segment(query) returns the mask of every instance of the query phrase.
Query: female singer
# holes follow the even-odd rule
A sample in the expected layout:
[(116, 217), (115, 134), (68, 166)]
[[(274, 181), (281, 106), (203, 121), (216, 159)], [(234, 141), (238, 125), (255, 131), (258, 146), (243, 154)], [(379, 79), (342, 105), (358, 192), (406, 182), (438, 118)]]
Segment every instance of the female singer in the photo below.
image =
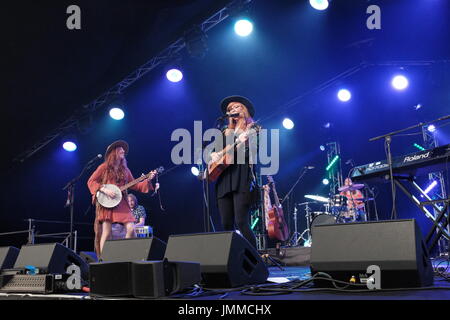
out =
[[(110, 237), (113, 223), (120, 223), (124, 225), (126, 230), (126, 238), (133, 238), (134, 230), (134, 223), (135, 219), (128, 203), (126, 194), (122, 197), (121, 202), (115, 207), (110, 209), (103, 207), (95, 200), (98, 190), (110, 197), (115, 197), (114, 193), (103, 185), (108, 184), (113, 184), (119, 187), (126, 184), (134, 179), (130, 171), (127, 166), (127, 162), (125, 157), (129, 150), (128, 143), (122, 140), (118, 140), (108, 146), (104, 157), (105, 161), (96, 169), (89, 179), (87, 184), (96, 205), (96, 216), (94, 224), (95, 238), (94, 246), (97, 256), (100, 257), (105, 243)], [(156, 176), (156, 171), (152, 171), (148, 179), (134, 185), (131, 189), (145, 193), (154, 189), (151, 180)]]
[[(224, 132), (224, 141), (229, 141), (234, 139), (226, 139), (232, 136), (238, 143), (235, 152), (235, 161), (222, 172), (217, 181), (215, 187), (218, 207), (223, 227), (227, 231), (235, 230), (235, 225), (245, 239), (256, 248), (256, 239), (250, 227), (249, 211), (252, 205), (256, 203), (259, 192), (256, 178), (254, 165), (249, 162), (249, 147), (248, 145), (250, 129), (258, 130), (253, 119), (255, 111), (253, 105), (247, 98), (240, 96), (232, 96), (224, 99), (221, 104), (221, 109), (224, 115), (237, 114), (229, 118), (229, 122)], [(245, 148), (245, 163), (241, 164), (237, 161), (239, 148)], [(214, 152), (211, 155), (211, 161), (217, 161), (221, 158), (218, 153)]]

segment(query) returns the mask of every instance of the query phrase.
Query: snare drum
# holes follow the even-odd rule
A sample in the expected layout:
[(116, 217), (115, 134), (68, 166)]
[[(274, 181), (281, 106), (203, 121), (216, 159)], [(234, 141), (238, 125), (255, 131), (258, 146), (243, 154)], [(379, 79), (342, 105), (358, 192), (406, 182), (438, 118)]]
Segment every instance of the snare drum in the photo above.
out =
[(151, 226), (144, 226), (140, 227), (135, 227), (136, 236), (139, 238), (147, 238), (152, 236), (153, 231)]

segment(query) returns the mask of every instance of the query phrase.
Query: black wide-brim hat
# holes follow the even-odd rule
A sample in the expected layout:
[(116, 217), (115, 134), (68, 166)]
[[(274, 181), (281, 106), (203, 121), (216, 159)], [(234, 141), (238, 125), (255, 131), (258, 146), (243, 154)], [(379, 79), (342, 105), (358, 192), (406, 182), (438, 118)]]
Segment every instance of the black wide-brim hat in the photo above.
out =
[(127, 153), (128, 155), (129, 147), (129, 146), (127, 142), (123, 140), (117, 140), (108, 146), (105, 153), (105, 159), (106, 159), (110, 152), (116, 149), (117, 148), (122, 147), (124, 150), (126, 155)]
[(241, 103), (246, 106), (247, 110), (248, 110), (251, 117), (253, 118), (255, 113), (255, 109), (252, 102), (248, 99), (247, 98), (242, 96), (234, 95), (235, 96), (230, 96), (223, 99), (221, 103), (221, 109), (224, 115), (225, 114), (227, 113), (227, 106), (228, 106), (230, 102), (237, 102)]

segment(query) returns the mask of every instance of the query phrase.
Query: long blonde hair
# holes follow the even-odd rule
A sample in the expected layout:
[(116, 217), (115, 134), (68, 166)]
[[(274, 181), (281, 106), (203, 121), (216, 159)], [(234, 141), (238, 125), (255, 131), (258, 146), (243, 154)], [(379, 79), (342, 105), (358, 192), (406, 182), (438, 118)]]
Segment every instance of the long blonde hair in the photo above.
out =
[(245, 131), (249, 125), (249, 124), (254, 123), (254, 121), (249, 112), (247, 107), (243, 104), (241, 104), (243, 109), (244, 117), (238, 119), (238, 120), (234, 126), (233, 127), (229, 127), (229, 129), (233, 129), (233, 130), (237, 129), (241, 131)]

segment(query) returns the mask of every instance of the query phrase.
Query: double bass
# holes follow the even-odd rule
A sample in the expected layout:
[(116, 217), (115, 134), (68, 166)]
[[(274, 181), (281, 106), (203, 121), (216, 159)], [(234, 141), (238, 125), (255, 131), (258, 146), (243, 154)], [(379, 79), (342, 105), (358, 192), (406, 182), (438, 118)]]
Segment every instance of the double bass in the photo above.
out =
[(268, 232), (269, 238), (273, 239), (277, 239), (281, 241), (286, 241), (289, 237), (289, 232), (288, 227), (283, 214), (283, 209), (278, 197), (275, 186), (275, 182), (271, 176), (267, 176), (269, 183), (272, 187), (274, 196), (274, 205), (269, 209), (268, 214), (269, 218), (268, 225)]

